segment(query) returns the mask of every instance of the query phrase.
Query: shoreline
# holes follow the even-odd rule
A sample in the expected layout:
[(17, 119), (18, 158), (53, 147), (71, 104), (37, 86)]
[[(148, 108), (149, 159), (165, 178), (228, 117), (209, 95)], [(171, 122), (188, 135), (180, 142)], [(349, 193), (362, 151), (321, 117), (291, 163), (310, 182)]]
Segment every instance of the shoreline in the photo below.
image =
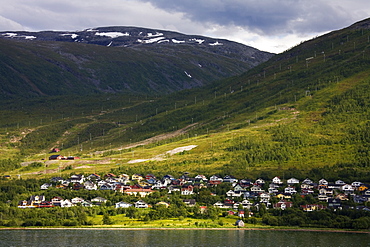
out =
[(320, 232), (343, 233), (351, 233), (366, 234), (370, 234), (370, 231), (343, 230), (337, 229), (295, 229), (283, 228), (279, 229), (275, 228), (221, 228), (135, 228), (113, 227), (73, 227), (69, 228), (65, 227), (52, 227), (48, 228), (44, 227), (34, 227), (30, 228), (26, 227), (5, 227), (0, 229), (0, 231), (5, 230), (121, 230), (138, 231), (143, 230), (147, 231), (156, 230), (208, 230), (231, 231), (236, 231), (234, 230), (243, 231), (286, 231), (309, 232)]

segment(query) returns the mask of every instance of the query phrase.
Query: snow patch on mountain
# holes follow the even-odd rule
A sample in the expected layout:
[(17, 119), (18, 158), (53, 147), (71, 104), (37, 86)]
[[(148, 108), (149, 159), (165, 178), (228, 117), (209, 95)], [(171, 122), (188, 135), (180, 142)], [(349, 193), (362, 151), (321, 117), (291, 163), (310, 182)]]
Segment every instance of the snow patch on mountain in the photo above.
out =
[(140, 43), (149, 44), (159, 42), (161, 40), (165, 39), (165, 37), (158, 37), (154, 38), (145, 40), (140, 39), (136, 40)]
[(223, 45), (223, 43), (219, 43), (217, 40), (215, 43), (211, 43), (208, 45), (213, 46)]
[(80, 35), (76, 34), (72, 33), (74, 34), (60, 34), (60, 36), (71, 36), (72, 39), (75, 39)]
[(192, 76), (186, 71), (183, 72), (190, 78), (192, 78)]
[(4, 36), (10, 38), (17, 36), (17, 34), (15, 33), (4, 33), (6, 34), (1, 34)]
[(186, 42), (182, 40), (182, 41), (174, 39), (172, 39), (172, 42), (176, 44), (184, 43)]
[(163, 36), (163, 33), (156, 32), (155, 34), (151, 33), (147, 33), (147, 37), (154, 37)]
[(32, 40), (38, 38), (35, 36), (19, 35), (16, 33), (4, 33), (6, 34), (1, 34), (4, 36), (8, 38), (22, 38)]
[(95, 35), (100, 36), (104, 36), (112, 38), (115, 38), (123, 36), (130, 36), (130, 34), (126, 32), (127, 33), (117, 32), (96, 32)]
[(202, 44), (205, 40), (193, 38), (194, 39), (190, 39), (190, 41), (194, 41), (200, 44)]

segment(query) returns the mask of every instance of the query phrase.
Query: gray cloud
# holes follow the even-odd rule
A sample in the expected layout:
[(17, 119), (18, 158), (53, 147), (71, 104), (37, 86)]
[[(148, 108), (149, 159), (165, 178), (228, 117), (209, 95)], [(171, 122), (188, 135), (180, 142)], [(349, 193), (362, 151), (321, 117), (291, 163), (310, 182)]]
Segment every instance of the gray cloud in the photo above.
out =
[[(160, 8), (170, 11), (183, 12), (185, 16), (194, 21), (214, 23), (220, 25), (236, 25), (252, 31), (269, 35), (275, 35), (284, 32), (294, 32), (299, 33), (316, 32), (320, 32), (334, 29), (351, 22), (357, 20), (356, 17), (352, 16), (342, 8), (335, 5), (347, 2), (347, 0), (342, 1), (322, 0), (271, 0), (267, 1), (263, 0), (185, 0), (181, 1), (165, 0), (140, 0), (144, 2), (149, 2)], [(353, 0), (361, 3), (368, 4), (367, 0)]]

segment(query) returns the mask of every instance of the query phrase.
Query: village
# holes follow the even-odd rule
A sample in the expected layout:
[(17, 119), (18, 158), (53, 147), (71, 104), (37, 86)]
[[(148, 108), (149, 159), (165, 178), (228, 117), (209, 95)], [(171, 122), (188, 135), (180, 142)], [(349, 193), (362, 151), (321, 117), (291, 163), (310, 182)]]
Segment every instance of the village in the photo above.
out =
[[(254, 207), (258, 208), (263, 206), (268, 209), (273, 208), (282, 210), (295, 206), (306, 212), (327, 209), (340, 210), (346, 208), (369, 211), (370, 193), (370, 185), (357, 181), (349, 183), (339, 180), (332, 183), (324, 179), (315, 182), (307, 178), (301, 182), (295, 178), (290, 178), (286, 180), (276, 177), (268, 182), (260, 178), (253, 181), (249, 179), (237, 179), (229, 175), (222, 177), (215, 175), (208, 178), (202, 174), (191, 178), (185, 174), (178, 178), (168, 175), (158, 178), (152, 174), (143, 175), (137, 174), (130, 175), (125, 174), (117, 175), (108, 172), (103, 178), (97, 174), (91, 174), (87, 176), (80, 174), (75, 174), (66, 179), (59, 177), (52, 177), (49, 183), (41, 184), (40, 190), (47, 190), (54, 187), (63, 190), (106, 190), (124, 194), (138, 199), (135, 203), (131, 203), (123, 201), (111, 202), (117, 208), (126, 208), (130, 207), (141, 208), (149, 208), (153, 206), (145, 202), (145, 198), (158, 191), (169, 195), (173, 194), (180, 195), (184, 203), (189, 207), (197, 205), (204, 211), (209, 206), (226, 210), (230, 213), (244, 217), (244, 210), (248, 210)], [(42, 195), (33, 195), (27, 200), (19, 201), (18, 208), (38, 208), (84, 206), (85, 207), (98, 206), (106, 203), (108, 199), (98, 197), (88, 200), (78, 197), (68, 199), (57, 196), (49, 199)], [(211, 204), (196, 201), (196, 195), (207, 188), (213, 197), (219, 196), (224, 199)], [(302, 198), (311, 197), (311, 204), (294, 205), (293, 198), (298, 196)], [(217, 195), (216, 188), (225, 185), (228, 190), (225, 194)], [(169, 203), (164, 200), (156, 203), (168, 207)]]

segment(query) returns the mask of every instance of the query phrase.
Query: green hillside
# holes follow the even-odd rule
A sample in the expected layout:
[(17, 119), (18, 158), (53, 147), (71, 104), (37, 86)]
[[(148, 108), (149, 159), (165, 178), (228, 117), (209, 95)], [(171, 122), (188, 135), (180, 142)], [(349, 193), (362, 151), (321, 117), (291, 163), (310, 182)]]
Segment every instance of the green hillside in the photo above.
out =
[[(109, 94), (80, 97), (67, 96), (41, 97), (25, 101), (3, 101), (0, 120), (1, 156), (0, 170), (3, 175), (30, 177), (47, 177), (57, 174), (107, 172), (169, 174), (178, 175), (187, 172), (191, 174), (228, 174), (238, 177), (251, 177), (294, 176), (300, 179), (309, 176), (312, 180), (325, 176), (328, 180), (335, 179), (370, 181), (369, 156), (370, 133), (369, 129), (370, 81), (370, 39), (369, 20), (365, 20), (348, 28), (330, 33), (303, 43), (279, 55), (239, 76), (232, 77), (201, 88), (186, 90), (164, 96), (149, 94)], [(67, 161), (46, 161), (53, 147), (60, 147), (62, 155), (80, 156), (81, 160)], [(194, 149), (171, 155), (166, 152), (182, 146), (197, 145)], [(27, 164), (43, 161), (41, 166)], [(146, 159), (142, 163), (131, 160)]]

